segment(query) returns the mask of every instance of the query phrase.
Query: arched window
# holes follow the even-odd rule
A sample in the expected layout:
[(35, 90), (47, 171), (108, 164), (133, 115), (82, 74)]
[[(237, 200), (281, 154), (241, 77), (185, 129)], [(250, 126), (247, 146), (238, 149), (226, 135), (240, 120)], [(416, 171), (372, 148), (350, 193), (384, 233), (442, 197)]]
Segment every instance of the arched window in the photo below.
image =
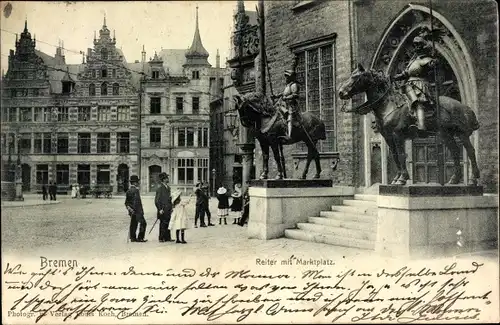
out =
[(113, 86), (113, 95), (119, 95), (119, 85), (118, 83), (114, 83)]
[(104, 82), (103, 84), (102, 82), (101, 89), (101, 95), (106, 96), (104, 95), (108, 95), (108, 86), (106, 82)]
[(102, 48), (101, 51), (101, 59), (104, 60), (108, 60), (108, 52), (106, 48)]
[(89, 96), (95, 96), (96, 92), (95, 86), (94, 84), (90, 84), (89, 87)]

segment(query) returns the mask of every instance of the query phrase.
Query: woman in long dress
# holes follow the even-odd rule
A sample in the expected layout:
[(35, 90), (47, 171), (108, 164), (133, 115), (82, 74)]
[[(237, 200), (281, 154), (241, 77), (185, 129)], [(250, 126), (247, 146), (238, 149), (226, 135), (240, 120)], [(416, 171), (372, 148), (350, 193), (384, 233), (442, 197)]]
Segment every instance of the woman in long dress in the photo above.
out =
[(190, 199), (184, 202), (181, 202), (181, 192), (177, 191), (172, 197), (173, 205), (173, 210), (169, 225), (169, 230), (176, 230), (176, 243), (186, 244), (185, 237), (185, 230), (188, 229), (188, 219), (186, 210), (185, 206), (189, 203)]
[(241, 216), (242, 206), (242, 198), (241, 185), (237, 183), (234, 187), (234, 191), (231, 195), (233, 199), (231, 204), (230, 209), (233, 215), (233, 224), (238, 224), (239, 221)]
[(74, 183), (74, 185), (72, 185), (71, 194), (71, 198), (76, 198), (77, 196), (77, 187)]

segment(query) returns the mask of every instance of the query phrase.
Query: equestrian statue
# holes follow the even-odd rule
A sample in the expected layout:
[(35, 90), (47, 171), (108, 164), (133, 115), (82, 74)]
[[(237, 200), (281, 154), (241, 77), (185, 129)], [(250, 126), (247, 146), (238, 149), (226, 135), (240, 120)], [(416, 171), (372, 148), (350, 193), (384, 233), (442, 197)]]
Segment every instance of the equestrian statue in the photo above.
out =
[[(366, 71), (360, 63), (352, 73), (349, 79), (342, 84), (338, 92), (340, 99), (347, 100), (360, 93), (366, 93), (367, 102), (351, 111), (363, 115), (370, 112), (374, 113), (376, 126), (388, 145), (398, 170), (391, 184), (405, 185), (410, 176), (406, 167), (406, 156), (404, 148), (405, 139), (419, 137), (427, 137), (431, 135), (439, 135), (450, 151), (454, 162), (453, 173), (447, 184), (459, 184), (462, 178), (462, 169), (460, 164), (461, 148), (456, 141), (455, 136), (459, 138), (466, 150), (472, 166), (472, 177), (468, 185), (477, 185), (480, 174), (476, 159), (475, 150), (470, 140), (470, 136), (474, 131), (479, 129), (479, 124), (475, 114), (471, 108), (452, 98), (445, 96), (439, 96), (436, 101), (431, 97), (429, 75), (438, 63), (431, 53), (430, 38), (436, 35), (425, 30), (419, 36), (414, 37), (415, 54), (403, 72), (391, 78), (386, 77), (383, 72), (371, 70)], [(405, 81), (402, 93), (393, 81), (401, 80)], [(439, 103), (440, 113), (438, 118), (436, 112), (436, 103)]]
[(316, 166), (316, 173), (314, 178), (320, 178), (321, 169), (319, 152), (316, 147), (317, 141), (326, 139), (325, 125), (321, 120), (309, 112), (300, 113), (298, 102), (299, 92), (299, 85), (296, 81), (295, 64), (293, 68), (285, 71), (286, 85), (282, 95), (268, 97), (256, 92), (243, 95), (235, 95), (236, 108), (239, 114), (241, 124), (245, 127), (256, 130), (256, 138), (261, 146), (263, 157), (263, 169), (260, 179), (268, 179), (269, 146), (272, 149), (278, 171), (276, 179), (282, 179), (286, 177), (285, 160), (283, 154), (282, 145), (288, 145), (304, 141), (308, 149), (307, 160), (301, 179), (306, 179), (310, 163), (314, 159)]

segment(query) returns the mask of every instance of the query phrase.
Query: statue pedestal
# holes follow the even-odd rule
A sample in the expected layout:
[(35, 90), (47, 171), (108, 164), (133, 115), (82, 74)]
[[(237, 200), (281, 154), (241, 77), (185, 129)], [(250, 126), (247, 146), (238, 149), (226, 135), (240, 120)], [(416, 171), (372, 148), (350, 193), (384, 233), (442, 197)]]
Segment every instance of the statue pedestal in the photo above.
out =
[[(381, 185), (379, 188), (377, 238), (375, 249), (380, 255), (405, 258), (421, 258), (452, 255), (493, 248), (498, 244), (497, 226), (498, 222), (498, 195), (483, 195), (483, 187), (456, 185), (415, 185), (405, 186)], [(460, 236), (456, 234), (460, 229), (462, 238), (462, 248), (457, 244)]]
[(341, 204), (342, 200), (354, 197), (354, 188), (350, 187), (332, 186), (332, 180), (254, 180), (250, 182), (249, 194), (250, 198), (250, 212), (248, 224), (248, 232), (249, 238), (254, 238), (266, 240), (283, 237), (285, 233), (285, 229), (296, 228), (297, 223), (307, 222), (308, 218), (319, 215), (320, 211), (330, 209), (331, 205), (337, 204)]

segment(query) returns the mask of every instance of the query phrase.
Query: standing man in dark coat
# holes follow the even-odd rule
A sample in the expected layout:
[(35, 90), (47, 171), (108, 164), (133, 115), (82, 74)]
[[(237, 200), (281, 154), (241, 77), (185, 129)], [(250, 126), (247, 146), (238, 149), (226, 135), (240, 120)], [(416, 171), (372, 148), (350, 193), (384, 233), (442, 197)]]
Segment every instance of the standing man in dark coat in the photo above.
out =
[(170, 230), (168, 228), (171, 217), (172, 209), (172, 204), (171, 191), (168, 185), (169, 179), (166, 173), (163, 172), (159, 174), (159, 179), (161, 184), (157, 186), (155, 200), (155, 204), (157, 208), (157, 217), (160, 221), (159, 230), (159, 242), (168, 242), (172, 241), (171, 236)]
[[(139, 179), (137, 175), (132, 175), (130, 179), (130, 185), (129, 189), (126, 194), (125, 205), (128, 211), (131, 218), (129, 232), (131, 242), (148, 242), (144, 238), (147, 224), (144, 217), (144, 213), (142, 203), (140, 196), (140, 192), (138, 187)], [(138, 224), (140, 224), (139, 233), (136, 238), (136, 233)]]
[(204, 204), (206, 195), (201, 188), (201, 183), (197, 183), (199, 184), (196, 184), (196, 191), (195, 189), (196, 200), (195, 221), (195, 228), (197, 228), (197, 224), (199, 218), (200, 221), (200, 227), (206, 227), (205, 221), (204, 219), (205, 211)]
[(44, 201), (47, 199), (47, 186), (48, 185), (44, 184), (42, 186), (42, 197)]
[(204, 198), (203, 208), (207, 217), (208, 221), (208, 226), (213, 226), (215, 225), (211, 223), (211, 213), (209, 207), (209, 203), (210, 197), (208, 193), (209, 191), (208, 185), (206, 183), (202, 183), (202, 184), (201, 188), (205, 195)]

